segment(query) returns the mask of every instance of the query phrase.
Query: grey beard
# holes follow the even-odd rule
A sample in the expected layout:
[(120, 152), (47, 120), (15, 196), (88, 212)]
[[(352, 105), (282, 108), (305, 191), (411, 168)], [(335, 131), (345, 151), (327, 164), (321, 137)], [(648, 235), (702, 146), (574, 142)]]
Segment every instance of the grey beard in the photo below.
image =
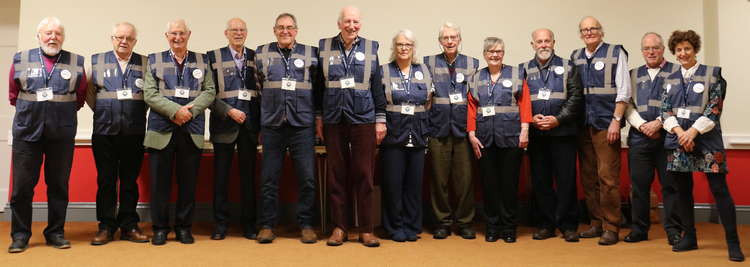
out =
[(46, 55), (52, 56), (56, 56), (61, 50), (61, 48), (52, 48), (48, 46), (44, 45), (42, 45), (41, 48)]
[(537, 53), (537, 58), (541, 60), (546, 60), (550, 58), (552, 54), (552, 51), (542, 51)]

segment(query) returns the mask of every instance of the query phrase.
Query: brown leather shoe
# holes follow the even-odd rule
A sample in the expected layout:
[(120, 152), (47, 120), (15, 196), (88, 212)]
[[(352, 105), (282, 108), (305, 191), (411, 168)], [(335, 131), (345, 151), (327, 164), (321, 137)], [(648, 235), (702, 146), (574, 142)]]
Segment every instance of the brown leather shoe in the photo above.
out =
[(343, 231), (343, 229), (336, 227), (332, 232), (331, 236), (328, 239), (326, 244), (329, 246), (339, 246), (343, 244), (343, 242), (347, 241), (347, 236), (346, 232)]
[(257, 236), (256, 240), (258, 241), (256, 242), (263, 244), (272, 243), (273, 241), (276, 237), (273, 232), (271, 228), (263, 227)]
[(137, 243), (146, 243), (150, 241), (148, 236), (142, 233), (141, 229), (140, 229), (136, 227), (130, 230), (121, 230), (121, 234), (120, 239), (122, 240), (126, 240)]
[(317, 236), (314, 230), (310, 227), (303, 227), (301, 233), (301, 242), (307, 244), (312, 244), (317, 242)]
[(92, 241), (91, 240), (91, 245), (103, 245), (113, 240), (114, 233), (107, 229), (100, 229), (96, 234)]
[(580, 238), (593, 238), (602, 236), (603, 230), (601, 227), (602, 226), (593, 226), (587, 230), (583, 232), (580, 232), (579, 235)]
[(605, 231), (604, 231), (600, 238), (598, 242), (599, 245), (613, 245), (619, 242), (619, 236), (617, 232), (607, 230)]
[(364, 246), (369, 247), (379, 247), (380, 243), (377, 237), (372, 233), (361, 233), (359, 237), (359, 240)]

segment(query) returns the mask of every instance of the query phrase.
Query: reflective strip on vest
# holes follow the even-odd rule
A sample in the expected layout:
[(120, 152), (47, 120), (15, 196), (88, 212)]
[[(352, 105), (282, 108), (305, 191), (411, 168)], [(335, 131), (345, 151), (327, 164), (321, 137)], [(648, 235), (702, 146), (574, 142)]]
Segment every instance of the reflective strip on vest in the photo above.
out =
[[(496, 114), (505, 113), (509, 114), (514, 113), (519, 113), (519, 109), (518, 107), (514, 105), (515, 106), (493, 106)], [(477, 108), (478, 113), (484, 115), (483, 113), (483, 109), (487, 107), (486, 105), (485, 107)]]
[[(153, 65), (156, 72), (157, 77), (163, 77), (159, 79), (159, 88), (167, 88), (163, 78), (164, 76), (164, 72), (166, 68), (174, 68), (176, 73), (178, 70), (178, 68), (174, 62), (164, 62), (162, 58), (163, 56), (163, 52), (161, 53), (155, 53), (155, 62)], [(199, 69), (203, 72), (205, 68), (205, 64), (201, 55), (197, 53), (193, 53), (196, 60), (196, 62), (188, 62), (190, 53), (190, 51), (188, 51), (183, 61), (183, 72), (185, 68), (190, 68)], [(197, 79), (199, 87), (202, 83), (205, 76), (205, 74), (199, 79)], [(174, 93), (172, 92), (171, 96), (174, 96)], [(162, 93), (162, 95), (167, 96), (166, 94)], [(182, 80), (186, 79), (184, 76)], [(193, 96), (192, 92), (190, 95)]]
[[(395, 78), (391, 77), (390, 72), (390, 64), (384, 64), (383, 67), (383, 78), (384, 91), (386, 99), (388, 105), (393, 105), (393, 98), (392, 91), (393, 93), (392, 83), (397, 82), (401, 82), (401, 77)], [(427, 69), (426, 65), (422, 64), (419, 64), (423, 74), (423, 79), (418, 82), (412, 82), (416, 84), (419, 83), (425, 84), (428, 91), (427, 96), (427, 101), (429, 101), (433, 94), (432, 89), (432, 80), (431, 75)], [(414, 68), (413, 64), (410, 68)]]
[(212, 64), (212, 68), (216, 69), (217, 75), (217, 85), (218, 85), (216, 89), (217, 95), (224, 92), (225, 88), (224, 69), (227, 68), (236, 68), (236, 65), (234, 61), (228, 62), (223, 60), (223, 56), (221, 52), (221, 48), (220, 48), (213, 51), (215, 56), (216, 62)]
[[(399, 113), (402, 111), (402, 105), (392, 105), (390, 104), (386, 106), (386, 111), (390, 112), (394, 112)], [(425, 106), (423, 105), (416, 105), (418, 106), (414, 106), (414, 112), (425, 112), (426, 110)]]
[[(226, 99), (230, 98), (234, 98), (238, 97), (240, 91), (238, 90), (233, 90), (231, 91), (225, 91), (220, 93), (216, 95), (217, 98)], [(260, 94), (255, 90), (248, 90), (248, 93), (250, 97), (256, 97)]]
[[(63, 95), (53, 94), (53, 98), (45, 101), (54, 102), (75, 102), (77, 101), (76, 94), (74, 93), (72, 94), (67, 94)], [(20, 99), (27, 101), (33, 102), (37, 102), (37, 96), (35, 93), (31, 93), (26, 91), (19, 91), (17, 98)], [(39, 101), (42, 102), (44, 101)]]
[[(715, 83), (715, 78), (713, 78), (713, 74), (714, 66), (707, 66), (705, 73), (701, 76), (693, 75), (693, 79), (703, 81), (705, 88), (702, 94), (702, 103), (700, 103), (700, 106), (687, 106), (681, 108), (690, 110), (691, 114), (701, 114), (705, 111), (705, 107), (708, 103), (709, 94), (710, 94), (709, 89), (712, 84)], [(676, 115), (679, 108), (675, 107), (674, 106), (673, 111)]]
[[(328, 50), (319, 52), (320, 56), (323, 60), (323, 62), (318, 64), (323, 64), (323, 71), (326, 82), (326, 88), (341, 88), (340, 81), (328, 81), (330, 61), (329, 60), (330, 57), (336, 57), (341, 55), (341, 51), (332, 49), (332, 42), (335, 38), (325, 38), (324, 47)], [(355, 82), (355, 86), (350, 89), (361, 90), (369, 90), (369, 82), (372, 70), (372, 64), (375, 59), (375, 55), (372, 55), (372, 49), (373, 41), (369, 40), (365, 40), (365, 63), (362, 83)], [(357, 51), (350, 51), (355, 53)]]
[(637, 105), (637, 111), (640, 112), (646, 112), (648, 109), (648, 107), (651, 107), (659, 109), (661, 108), (661, 104), (662, 104), (660, 100), (649, 99), (647, 105)]
[[(561, 57), (563, 67), (565, 71), (564, 70), (563, 77), (563, 85), (562, 83), (563, 92), (551, 92), (549, 98), (550, 99), (566, 100), (567, 96), (567, 82), (569, 74), (571, 70), (571, 66), (569, 64), (569, 60), (563, 59)], [(534, 74), (539, 73), (539, 68), (528, 69), (528, 62), (526, 62), (521, 64), (523, 68), (527, 74)], [(530, 100), (532, 101), (543, 100), (537, 98), (537, 94), (532, 94)], [(553, 68), (557, 65), (550, 64), (547, 71), (553, 71)], [(549, 59), (552, 60), (552, 58)]]
[(633, 69), (630, 71), (631, 81), (631, 93), (634, 104), (635, 103), (638, 112), (646, 112), (649, 106), (661, 109), (661, 100), (656, 100), (650, 99), (647, 105), (638, 105), (638, 84), (650, 81), (655, 82), (657, 78), (662, 78), (663, 80), (662, 88), (669, 83), (668, 76), (675, 72), (679, 66), (676, 64), (671, 64), (671, 68), (667, 71), (661, 70), (655, 77), (652, 81), (647, 71), (645, 76), (638, 77), (638, 68)]
[[(118, 91), (99, 91), (101, 92), (97, 92), (96, 97), (98, 99), (118, 99), (117, 95)], [(133, 100), (143, 100), (143, 94), (142, 90), (137, 92), (132, 92), (132, 101)], [(131, 100), (131, 99), (124, 99), (127, 100)]]
[[(616, 46), (614, 45), (609, 45), (607, 49), (606, 57), (596, 59), (597, 63), (599, 61), (605, 63), (604, 72), (604, 79), (603, 83), (604, 87), (593, 87), (587, 89), (589, 90), (584, 90), (584, 95), (595, 94), (617, 94), (616, 88), (612, 86), (612, 65), (618, 63), (618, 58), (613, 57), (614, 50)], [(584, 53), (585, 48), (583, 48), (578, 50), (574, 58), (576, 58), (574, 62), (577, 65), (588, 65), (588, 60), (579, 58), (583, 52)]]
[[(304, 76), (302, 81), (296, 81), (295, 89), (311, 90), (312, 87), (309, 67), (313, 60), (312, 55), (312, 47), (305, 45), (305, 55), (303, 56), (295, 54), (293, 50), (290, 53), (290, 64), (294, 64), (292, 59), (300, 59), (305, 61), (304, 69)], [(260, 62), (268, 62), (269, 64), (263, 64), (262, 73), (267, 77), (269, 76), (270, 62), (276, 59), (283, 60), (280, 54), (276, 53), (271, 53), (269, 50), (270, 44), (262, 45), (260, 55), (256, 55), (259, 59)], [(263, 83), (263, 88), (282, 88), (282, 81), (270, 81), (266, 78)]]
[[(518, 75), (519, 68), (511, 67), (512, 71), (511, 73), (512, 77), (510, 79), (512, 80), (511, 93), (511, 106), (516, 106), (516, 99), (515, 95), (518, 91), (517, 86), (519, 86)], [(476, 98), (477, 103), (481, 103), (480, 100), (478, 91), (479, 89), (479, 84), (481, 73), (478, 72), (475, 76), (473, 83), (475, 84), (474, 89), (475, 90), (471, 90), (472, 97)], [(500, 75), (500, 80), (497, 81), (502, 84), (502, 76), (502, 72)], [(488, 69), (488, 77), (491, 81), (491, 75)], [(490, 80), (487, 85), (489, 87)]]
[[(435, 97), (432, 99), (432, 103), (435, 104), (451, 104), (450, 101), (451, 100), (447, 97)], [(457, 103), (451, 103), (454, 105), (467, 105), (466, 99), (462, 97), (462, 101)]]
[[(30, 68), (46, 68), (43, 62), (29, 61), (29, 50), (25, 50), (21, 52), (20, 62), (14, 65), (15, 71), (23, 71)], [(56, 69), (67, 70), (73, 74), (82, 73), (83, 69), (77, 66), (78, 60), (78, 56), (69, 52), (70, 64), (57, 63)], [(73, 93), (75, 96), (77, 78), (76, 76), (72, 76), (68, 81), (68, 93)], [(20, 91), (26, 90), (27, 82), (27, 75), (20, 75), (19, 77), (22, 87)], [(59, 101), (54, 100), (57, 96), (56, 94), (51, 101), (56, 102), (69, 102), (65, 100)], [(22, 98), (22, 99), (30, 101), (36, 101), (36, 97), (34, 100), (30, 100)], [(47, 74), (52, 76), (52, 73)], [(26, 92), (28, 94), (34, 94)]]

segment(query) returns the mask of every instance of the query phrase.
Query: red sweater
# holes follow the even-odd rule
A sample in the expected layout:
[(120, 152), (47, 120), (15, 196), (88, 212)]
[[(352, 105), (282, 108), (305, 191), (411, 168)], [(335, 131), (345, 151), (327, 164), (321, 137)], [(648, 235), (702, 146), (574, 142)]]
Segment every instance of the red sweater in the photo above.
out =
[[(9, 77), (9, 99), (10, 105), (15, 106), (16, 101), (20, 90), (20, 85), (15, 83), (14, 76), (15, 69), (13, 65), (11, 65)], [(85, 100), (87, 85), (87, 80), (85, 70), (76, 90), (77, 103), (79, 110), (83, 105)], [(53, 57), (43, 56), (44, 64), (47, 73), (49, 73), (56, 62), (57, 56)]]
[[(516, 99), (519, 107), (520, 117), (520, 123), (530, 123), (532, 120), (530, 95), (528, 85), (525, 79), (523, 82), (522, 92), (520, 98)], [(477, 100), (473, 99), (472, 95), (471, 93), (468, 94), (467, 121), (467, 132), (474, 131), (476, 130), (476, 110), (478, 105)]]

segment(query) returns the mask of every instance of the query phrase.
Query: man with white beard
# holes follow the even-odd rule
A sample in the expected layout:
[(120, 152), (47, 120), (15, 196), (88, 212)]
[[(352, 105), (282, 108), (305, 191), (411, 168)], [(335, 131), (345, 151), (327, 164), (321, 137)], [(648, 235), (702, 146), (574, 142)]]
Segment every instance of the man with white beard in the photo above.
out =
[(16, 107), (12, 128), (12, 180), (12, 191), (10, 203), (12, 214), (11, 236), (12, 242), (8, 250), (9, 254), (23, 252), (28, 246), (28, 242), (31, 236), (32, 204), (34, 189), (39, 179), (43, 159), (44, 161), (44, 175), (47, 188), (48, 214), (48, 225), (43, 232), (46, 240), (46, 244), (61, 249), (70, 248), (70, 242), (64, 238), (64, 226), (68, 201), (68, 185), (73, 156), (74, 140), (77, 124), (76, 112), (83, 106), (87, 84), (84, 69), (84, 57), (62, 50), (64, 38), (64, 28), (58, 18), (49, 17), (42, 19), (37, 28), (37, 37), (40, 47), (15, 53), (10, 73), (9, 94), (10, 104)]
[(533, 120), (528, 149), (530, 158), (533, 193), (539, 209), (540, 219), (537, 232), (533, 234), (533, 239), (542, 240), (556, 236), (555, 232), (558, 228), (567, 242), (578, 242), (579, 238), (577, 233), (578, 223), (576, 184), (576, 148), (577, 122), (582, 104), (581, 81), (573, 63), (554, 54), (554, 33), (548, 29), (538, 29), (533, 32), (531, 45), (535, 52), (535, 58), (519, 65), (528, 86), (531, 97)]

